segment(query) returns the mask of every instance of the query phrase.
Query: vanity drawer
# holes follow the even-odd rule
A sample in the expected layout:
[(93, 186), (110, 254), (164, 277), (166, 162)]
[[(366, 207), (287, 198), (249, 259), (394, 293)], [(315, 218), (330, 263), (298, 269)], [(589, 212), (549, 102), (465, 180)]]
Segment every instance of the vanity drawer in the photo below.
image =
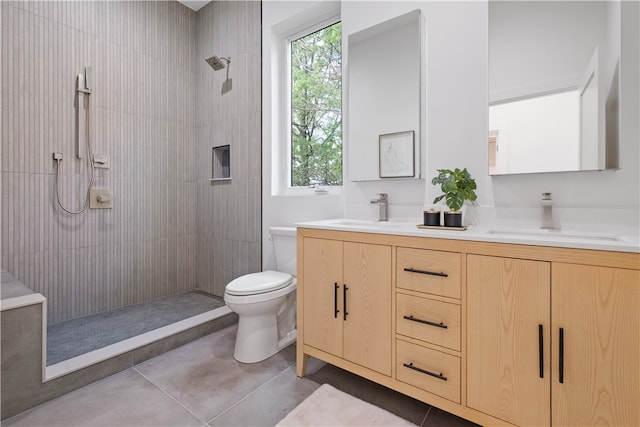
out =
[(453, 350), (460, 351), (461, 333), (461, 309), (460, 305), (397, 293), (396, 310), (396, 333), (445, 347)]
[(460, 358), (423, 347), (400, 340), (396, 340), (396, 380), (409, 384), (457, 403), (461, 402), (461, 368)]
[(461, 255), (458, 253), (406, 248), (398, 248), (397, 249), (397, 287), (437, 295), (459, 299), (461, 298)]

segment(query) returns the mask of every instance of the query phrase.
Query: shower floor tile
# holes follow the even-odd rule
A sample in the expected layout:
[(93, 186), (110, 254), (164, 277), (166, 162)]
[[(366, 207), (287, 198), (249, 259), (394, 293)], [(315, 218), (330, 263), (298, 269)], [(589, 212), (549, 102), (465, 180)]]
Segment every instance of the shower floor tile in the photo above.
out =
[(106, 312), (62, 322), (48, 326), (47, 331), (47, 366), (52, 365), (71, 358), (124, 340), (220, 307), (225, 305), (223, 300), (203, 292), (195, 291), (167, 297), (145, 303), (128, 306)]

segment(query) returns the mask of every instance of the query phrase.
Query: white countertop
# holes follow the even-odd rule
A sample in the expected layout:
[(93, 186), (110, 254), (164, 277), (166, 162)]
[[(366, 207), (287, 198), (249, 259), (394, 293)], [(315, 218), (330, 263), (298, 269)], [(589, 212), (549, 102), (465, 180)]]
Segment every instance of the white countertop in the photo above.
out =
[(298, 223), (298, 227), (344, 231), (436, 238), (502, 243), (599, 250), (640, 253), (640, 241), (639, 236), (628, 236), (586, 231), (563, 230), (519, 229), (509, 229), (494, 227), (468, 226), (466, 230), (428, 229), (421, 229), (414, 223), (395, 221), (380, 222), (371, 220), (343, 219), (322, 220)]

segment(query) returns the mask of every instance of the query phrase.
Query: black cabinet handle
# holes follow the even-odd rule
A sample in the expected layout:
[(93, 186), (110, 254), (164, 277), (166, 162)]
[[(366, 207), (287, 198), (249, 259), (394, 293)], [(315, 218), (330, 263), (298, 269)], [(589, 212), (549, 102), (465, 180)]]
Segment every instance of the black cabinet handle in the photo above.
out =
[(448, 327), (448, 326), (442, 322), (438, 323), (412, 317), (414, 316), (412, 315), (408, 316), (404, 315), (403, 317), (404, 319), (428, 325), (445, 329), (449, 328)]
[(403, 366), (408, 368), (419, 372), (436, 378), (445, 381), (447, 381), (447, 377), (445, 377), (442, 373), (438, 374), (419, 368), (413, 365), (413, 363), (403, 363)]
[(559, 332), (559, 383), (564, 383), (564, 329), (560, 327)]
[(336, 281), (334, 284), (334, 318), (337, 318), (338, 316), (339, 311), (338, 308), (338, 292), (339, 286)]
[(347, 320), (348, 311), (347, 310), (347, 292), (348, 288), (345, 283), (343, 286), (343, 310), (344, 308), (343, 316), (343, 320)]
[(538, 333), (539, 337), (539, 376), (540, 378), (544, 378), (544, 352), (543, 331), (543, 325), (539, 323)]
[(429, 275), (444, 277), (448, 277), (448, 274), (447, 274), (443, 272), (435, 272), (410, 268), (404, 268), (404, 271), (414, 273)]

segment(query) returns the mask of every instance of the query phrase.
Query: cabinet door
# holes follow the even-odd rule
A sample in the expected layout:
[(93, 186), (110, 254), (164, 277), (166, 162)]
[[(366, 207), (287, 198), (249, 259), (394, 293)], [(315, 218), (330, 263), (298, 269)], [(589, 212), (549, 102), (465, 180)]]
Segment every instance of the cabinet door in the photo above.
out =
[[(640, 426), (640, 271), (553, 263), (552, 284), (553, 356), (552, 405), (553, 425), (569, 426), (604, 425), (615, 426)], [(560, 384), (560, 327), (563, 331), (563, 378)]]
[(344, 263), (343, 267), (344, 283), (347, 288), (345, 295), (345, 309), (348, 314), (344, 323), (344, 358), (358, 364), (377, 371), (386, 375), (391, 375), (391, 349), (392, 345), (391, 326), (392, 317), (391, 306), (391, 246), (345, 242), (343, 247), (344, 253)]
[(544, 426), (550, 424), (550, 369), (549, 365), (550, 301), (550, 264), (545, 262), (472, 255), (467, 256), (467, 402), (468, 406), (514, 424), (525, 426)]
[(303, 276), (304, 343), (335, 355), (342, 357), (343, 328), (342, 303), (342, 242), (338, 241), (309, 238), (305, 238), (303, 250)]

